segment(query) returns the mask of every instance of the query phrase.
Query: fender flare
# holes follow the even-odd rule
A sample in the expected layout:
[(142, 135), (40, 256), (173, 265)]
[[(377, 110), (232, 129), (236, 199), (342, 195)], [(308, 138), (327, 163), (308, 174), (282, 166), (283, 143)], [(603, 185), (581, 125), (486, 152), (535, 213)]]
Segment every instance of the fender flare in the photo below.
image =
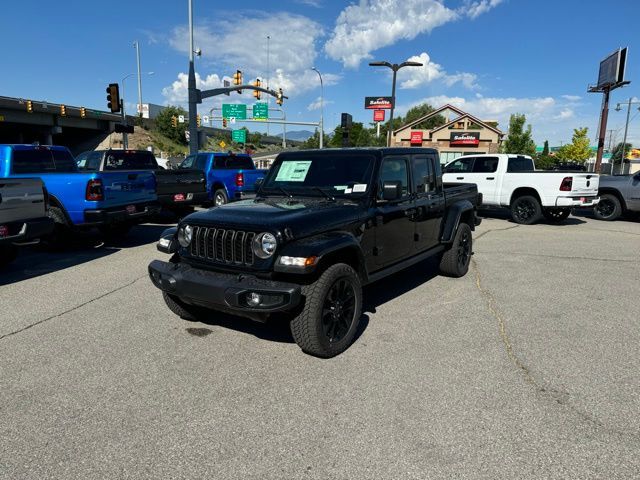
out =
[[(462, 200), (451, 205), (444, 220), (441, 237), (442, 242), (446, 244), (452, 243), (463, 215), (470, 211), (474, 212), (474, 205), (468, 200)], [(475, 226), (472, 221), (470, 225), (472, 230), (475, 230)]]

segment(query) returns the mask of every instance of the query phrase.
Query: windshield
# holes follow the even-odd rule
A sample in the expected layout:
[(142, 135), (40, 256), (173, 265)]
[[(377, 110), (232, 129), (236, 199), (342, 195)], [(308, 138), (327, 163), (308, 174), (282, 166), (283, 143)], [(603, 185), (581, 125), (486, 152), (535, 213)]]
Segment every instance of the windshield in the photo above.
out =
[(370, 153), (364, 152), (335, 153), (323, 152), (301, 154), (297, 156), (289, 155), (277, 161), (270, 170), (261, 190), (271, 193), (283, 194), (283, 191), (293, 195), (323, 196), (319, 189), (332, 196), (362, 196), (370, 186), (375, 159)]
[(157, 169), (157, 163), (154, 156), (151, 152), (141, 151), (143, 152), (136, 151), (115, 150), (108, 152), (108, 153), (105, 159), (104, 166), (104, 170), (153, 170)]

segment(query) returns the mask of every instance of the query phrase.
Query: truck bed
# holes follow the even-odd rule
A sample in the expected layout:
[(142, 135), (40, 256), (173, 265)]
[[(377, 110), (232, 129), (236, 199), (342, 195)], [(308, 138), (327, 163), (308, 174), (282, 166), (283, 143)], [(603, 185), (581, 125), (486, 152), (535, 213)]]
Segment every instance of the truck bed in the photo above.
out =
[(43, 183), (39, 178), (18, 178), (14, 179), (6, 178), (0, 178), (0, 222), (1, 224), (17, 221), (24, 221), (46, 216)]
[(443, 189), (445, 196), (447, 206), (448, 205), (456, 201), (463, 200), (468, 200), (476, 207), (481, 204), (481, 196), (478, 192), (476, 183), (443, 183)]

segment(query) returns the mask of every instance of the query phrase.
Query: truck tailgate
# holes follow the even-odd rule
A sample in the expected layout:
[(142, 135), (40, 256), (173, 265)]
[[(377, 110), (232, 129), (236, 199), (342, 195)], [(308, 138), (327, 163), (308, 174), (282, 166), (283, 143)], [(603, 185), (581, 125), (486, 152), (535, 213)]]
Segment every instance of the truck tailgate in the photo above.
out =
[(157, 187), (156, 194), (163, 195), (179, 193), (201, 193), (206, 192), (206, 179), (202, 170), (194, 169), (178, 169), (174, 170), (158, 170), (154, 172), (156, 177)]
[(45, 207), (43, 185), (42, 181), (37, 178), (18, 178), (12, 179), (4, 178), (0, 178), (0, 223), (29, 220), (35, 218), (41, 218), (46, 216)]
[(155, 192), (156, 186), (156, 180), (154, 174), (150, 171), (111, 171), (98, 173), (96, 177), (102, 179), (103, 183), (105, 197), (104, 206), (114, 206), (153, 201), (158, 198)]
[(571, 173), (569, 176), (573, 177), (571, 193), (577, 195), (594, 196), (598, 194), (599, 182), (599, 175), (590, 173)]
[(260, 178), (264, 178), (266, 174), (266, 170), (260, 169), (253, 170), (239, 170), (239, 173), (242, 173), (244, 177), (244, 185), (241, 190), (244, 192), (252, 193), (256, 191), (255, 182)]

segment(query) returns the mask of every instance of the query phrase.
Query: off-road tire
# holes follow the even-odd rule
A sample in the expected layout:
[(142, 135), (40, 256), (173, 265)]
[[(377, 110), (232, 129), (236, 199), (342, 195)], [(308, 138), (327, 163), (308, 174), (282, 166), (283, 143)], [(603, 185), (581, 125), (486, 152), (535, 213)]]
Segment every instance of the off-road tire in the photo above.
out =
[(213, 202), (213, 206), (220, 206), (225, 204), (229, 202), (229, 200), (227, 194), (224, 189), (218, 189), (214, 191), (214, 193), (212, 201)]
[(571, 208), (544, 208), (543, 211), (543, 216), (548, 222), (557, 224), (561, 223), (568, 218), (571, 213)]
[(512, 219), (519, 224), (530, 225), (540, 220), (542, 216), (542, 209), (540, 203), (536, 197), (528, 195), (524, 195), (514, 199), (511, 208)]
[[(362, 288), (359, 276), (351, 266), (342, 263), (338, 263), (327, 268), (316, 281), (309, 285), (303, 287), (304, 306), (301, 312), (291, 321), (290, 326), (294, 340), (304, 352), (321, 358), (331, 358), (345, 351), (351, 344), (357, 332), (362, 310)], [(323, 328), (323, 319), (329, 316), (323, 313), (327, 312), (326, 303), (332, 301), (327, 295), (344, 279), (352, 290), (353, 295), (354, 309), (344, 335), (336, 341), (332, 341), (324, 331), (328, 323), (326, 321)]]
[(9, 245), (4, 245), (0, 246), (0, 270), (15, 260), (18, 254), (18, 247), (12, 244), (7, 244)]
[(599, 203), (594, 207), (594, 214), (595, 218), (605, 221), (614, 221), (622, 215), (622, 206), (620, 200), (614, 194), (601, 194)]
[(45, 245), (53, 249), (59, 249), (67, 247), (72, 238), (72, 234), (70, 226), (64, 213), (59, 207), (50, 207), (48, 211), (48, 215), (54, 222), (54, 228), (52, 232), (42, 239)]
[(183, 302), (177, 297), (162, 291), (163, 298), (168, 308), (175, 314), (185, 320), (192, 321), (198, 321), (202, 316), (204, 312), (204, 309), (187, 304)]
[(472, 253), (473, 244), (471, 227), (466, 223), (461, 223), (458, 227), (454, 240), (450, 248), (442, 255), (439, 268), (442, 275), (456, 278), (463, 277), (468, 271)]

